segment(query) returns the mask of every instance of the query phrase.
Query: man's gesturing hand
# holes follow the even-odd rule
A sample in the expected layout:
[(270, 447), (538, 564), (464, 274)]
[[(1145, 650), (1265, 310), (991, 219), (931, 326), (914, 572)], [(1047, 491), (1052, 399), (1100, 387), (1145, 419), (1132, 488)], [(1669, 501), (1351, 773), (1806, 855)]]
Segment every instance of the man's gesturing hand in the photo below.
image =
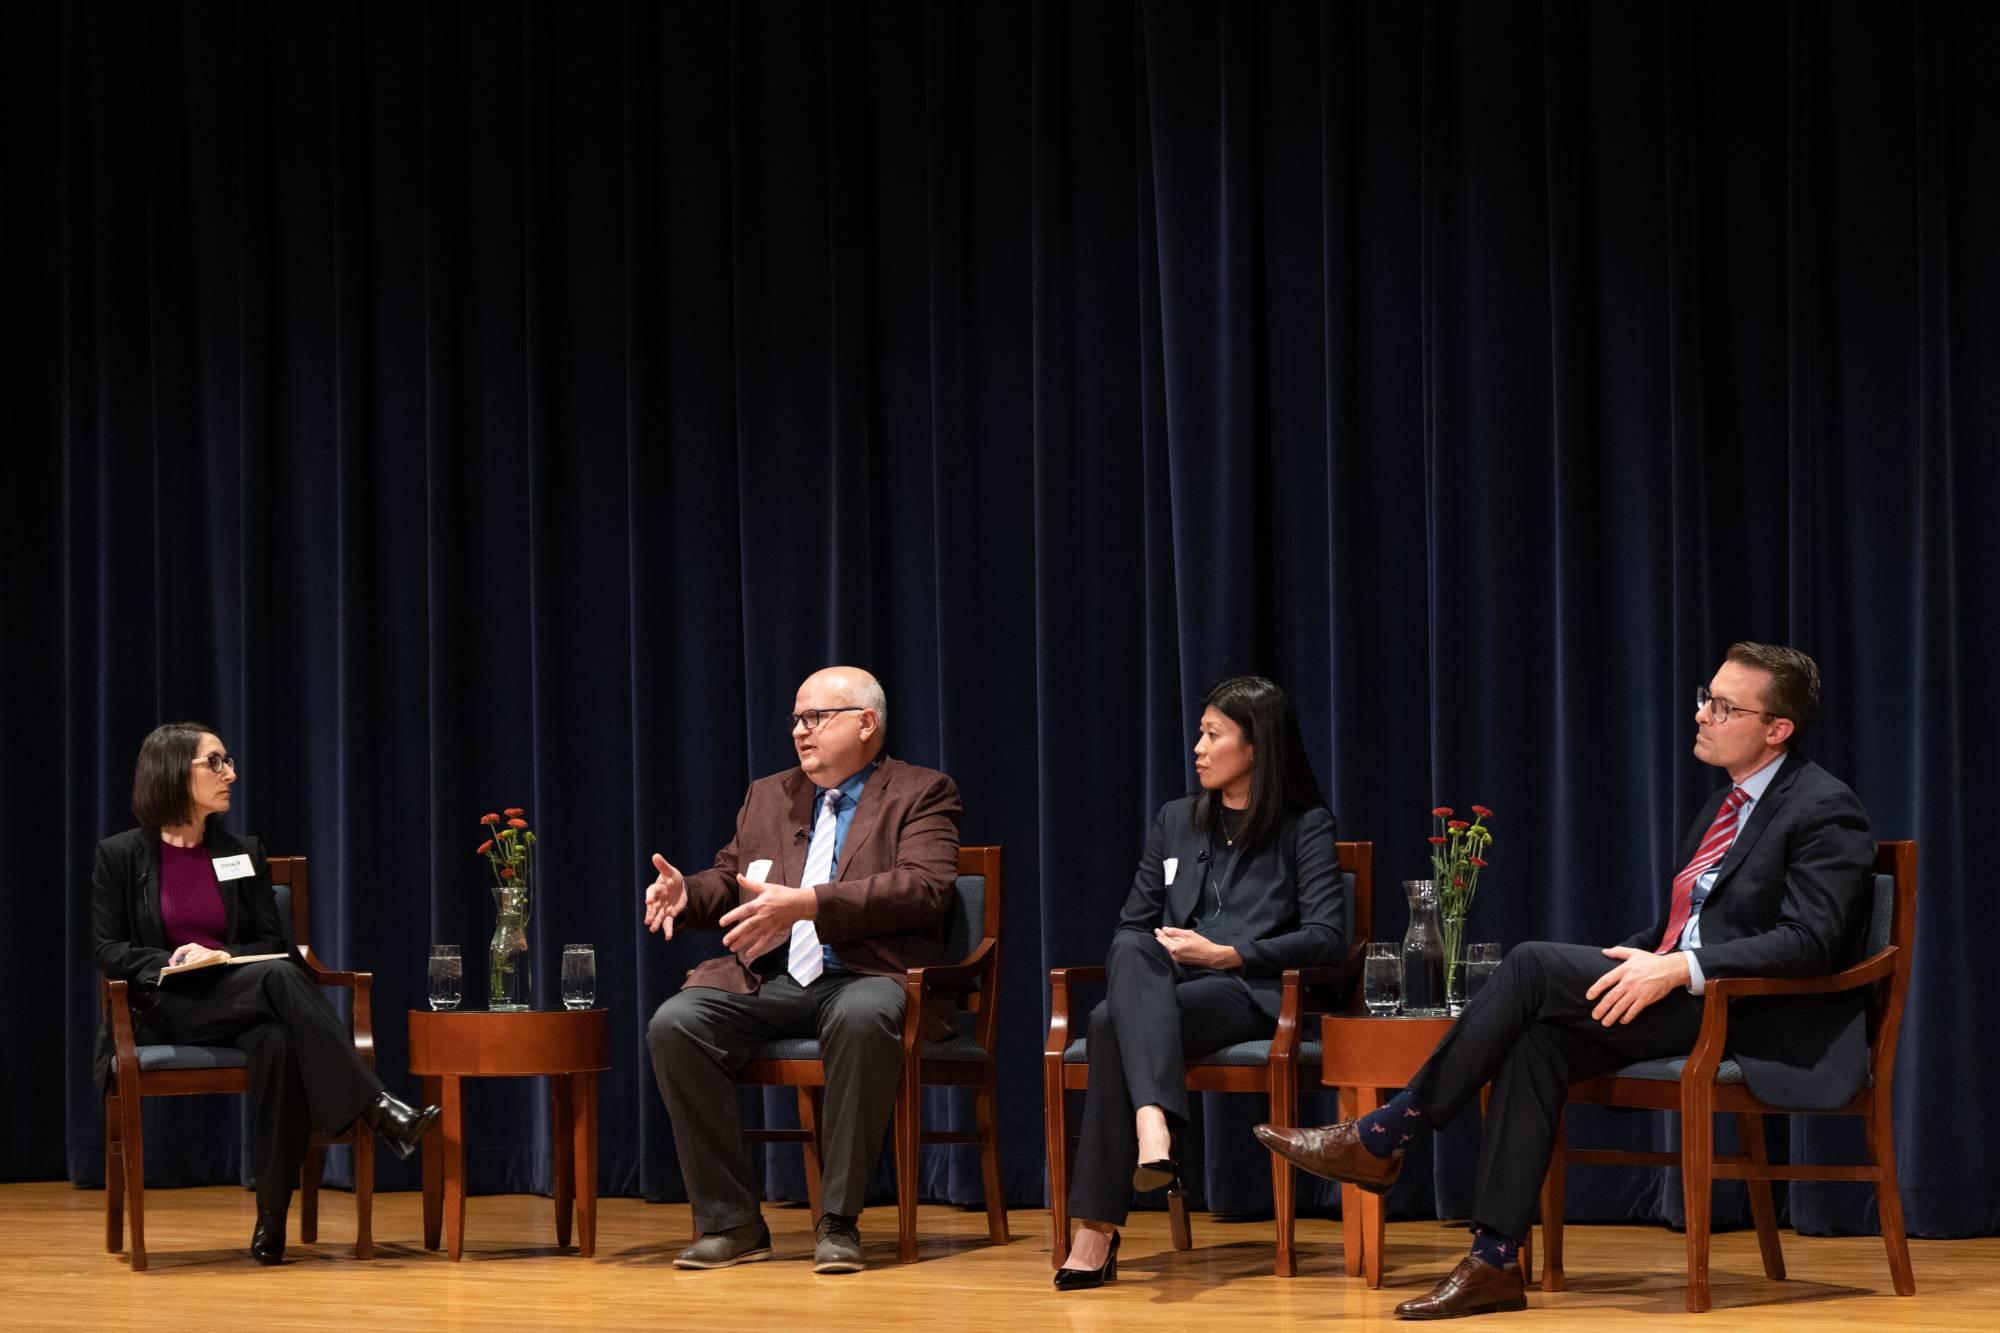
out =
[(658, 876), (645, 892), (644, 920), (648, 931), (658, 931), (666, 938), (672, 938), (675, 918), (685, 910), (688, 901), (684, 876), (658, 852), (651, 857)]
[(1624, 946), (1614, 946), (1601, 950), (1606, 956), (1621, 960), (1618, 966), (1601, 976), (1586, 992), (1586, 999), (1598, 1001), (1591, 1016), (1605, 1026), (1628, 1023), (1643, 1010), (1676, 988), (1686, 986), (1690, 979), (1686, 955), (1679, 950), (1663, 955)]
[(725, 929), (723, 944), (747, 964), (789, 939), (793, 923), (816, 916), (817, 895), (811, 890), (754, 881), (739, 873), (737, 880), (744, 895), (742, 902), (719, 919)]

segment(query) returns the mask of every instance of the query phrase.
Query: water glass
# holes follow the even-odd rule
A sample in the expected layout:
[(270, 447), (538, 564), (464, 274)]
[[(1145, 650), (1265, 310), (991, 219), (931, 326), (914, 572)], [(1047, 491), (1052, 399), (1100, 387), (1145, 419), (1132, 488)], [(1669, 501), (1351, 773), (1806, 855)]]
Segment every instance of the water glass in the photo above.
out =
[(1499, 943), (1473, 943), (1465, 946), (1463, 967), (1465, 971), (1464, 995), (1467, 1005), (1475, 998), (1500, 965), (1503, 952)]
[(563, 950), (561, 976), (562, 996), (565, 1009), (584, 1010), (593, 1007), (595, 1000), (595, 966), (594, 947), (588, 944), (566, 944)]
[(461, 1003), (463, 967), (460, 945), (433, 945), (430, 952), (428, 967), (430, 1008), (435, 1011), (456, 1009)]
[(1364, 1003), (1370, 1015), (1379, 1017), (1396, 1015), (1401, 1005), (1403, 992), (1403, 958), (1400, 943), (1371, 943), (1367, 945), (1364, 965)]

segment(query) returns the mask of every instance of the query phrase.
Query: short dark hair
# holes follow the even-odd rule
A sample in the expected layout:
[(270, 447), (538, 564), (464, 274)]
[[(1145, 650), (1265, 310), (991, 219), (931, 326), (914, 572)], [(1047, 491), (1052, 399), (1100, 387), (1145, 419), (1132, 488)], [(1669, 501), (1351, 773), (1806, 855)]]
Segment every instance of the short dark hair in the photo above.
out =
[(192, 768), (202, 736), (216, 734), (213, 728), (196, 720), (166, 723), (155, 728), (142, 743), (136, 764), (131, 809), (140, 826), (158, 828), (187, 824), (194, 812), (191, 792)]
[[(1253, 851), (1268, 843), (1288, 817), (1325, 804), (1288, 697), (1276, 683), (1259, 676), (1238, 676), (1221, 681), (1205, 696), (1204, 709), (1213, 707), (1237, 724), (1253, 751), (1250, 799), (1238, 837)], [(1196, 828), (1206, 833), (1218, 823), (1219, 792), (1205, 789), (1194, 803), (1192, 817)]]
[(1795, 737), (1805, 731), (1816, 717), (1820, 694), (1820, 676), (1815, 661), (1803, 652), (1786, 646), (1740, 641), (1731, 645), (1726, 654), (1727, 660), (1770, 673), (1771, 683), (1765, 694), (1762, 712), (1793, 721)]

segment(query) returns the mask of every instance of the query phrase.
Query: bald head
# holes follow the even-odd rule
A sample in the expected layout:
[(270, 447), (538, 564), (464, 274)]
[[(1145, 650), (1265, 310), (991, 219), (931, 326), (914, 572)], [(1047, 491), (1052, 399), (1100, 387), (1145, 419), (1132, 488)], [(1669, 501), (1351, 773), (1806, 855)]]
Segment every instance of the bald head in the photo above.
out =
[(818, 714), (817, 726), (795, 723), (792, 734), (801, 769), (820, 787), (834, 787), (874, 759), (883, 750), (887, 700), (880, 684), (868, 670), (849, 666), (829, 666), (813, 673), (798, 687), (793, 712), (799, 715)]

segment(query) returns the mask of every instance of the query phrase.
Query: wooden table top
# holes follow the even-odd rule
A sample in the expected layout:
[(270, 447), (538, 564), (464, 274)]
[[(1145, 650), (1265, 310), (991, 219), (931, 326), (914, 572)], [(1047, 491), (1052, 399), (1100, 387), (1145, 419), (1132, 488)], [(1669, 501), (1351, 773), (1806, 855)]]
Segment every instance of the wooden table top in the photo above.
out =
[(531, 1076), (603, 1071), (610, 1068), (609, 1010), (602, 1008), (583, 1010), (554, 1009), (502, 1012), (472, 1009), (443, 1011), (409, 1010), (409, 1065), (411, 1074), (422, 1076)]

